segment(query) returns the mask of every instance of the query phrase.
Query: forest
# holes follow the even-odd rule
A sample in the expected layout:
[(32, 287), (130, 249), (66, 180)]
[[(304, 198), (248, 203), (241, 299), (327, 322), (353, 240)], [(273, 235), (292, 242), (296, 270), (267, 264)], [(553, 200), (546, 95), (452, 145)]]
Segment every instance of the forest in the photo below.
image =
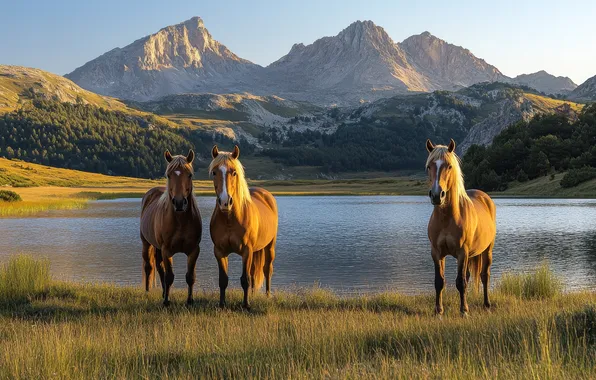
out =
[(596, 177), (596, 103), (585, 107), (574, 121), (563, 115), (556, 114), (536, 116), (528, 122), (521, 121), (509, 127), (499, 134), (488, 147), (473, 145), (466, 153), (463, 159), (463, 168), (466, 178), (467, 187), (479, 188), (486, 191), (505, 190), (511, 181), (523, 182), (543, 176), (552, 175), (557, 172), (567, 172), (561, 182), (561, 187), (571, 187)]
[(174, 153), (186, 154), (191, 147), (200, 152), (209, 152), (214, 141), (231, 147), (233, 141), (221, 135), (215, 136), (211, 133), (185, 128), (172, 128), (159, 122), (152, 116), (138, 116), (119, 111), (113, 111), (88, 105), (64, 103), (49, 100), (35, 99), (31, 104), (27, 104), (20, 109), (0, 116), (0, 156), (53, 166), (108, 174), (150, 178), (162, 177), (164, 169), (163, 153), (167, 148)]

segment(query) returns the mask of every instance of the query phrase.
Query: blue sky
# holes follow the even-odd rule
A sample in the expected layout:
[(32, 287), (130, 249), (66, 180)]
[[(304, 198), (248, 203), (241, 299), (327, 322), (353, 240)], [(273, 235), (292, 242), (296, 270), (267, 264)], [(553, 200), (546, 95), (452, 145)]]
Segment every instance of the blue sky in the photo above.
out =
[(0, 0), (0, 63), (35, 67), (59, 74), (64, 74), (115, 47), (122, 47), (165, 26), (181, 22), (195, 16), (201, 16), (212, 35), (238, 55), (261, 65), (267, 65), (288, 52), (295, 42), (311, 43), (319, 37), (334, 35), (354, 21), (369, 19), (384, 28), (396, 42), (426, 30), (447, 41), (467, 48), (509, 76), (538, 71), (544, 69), (552, 74), (568, 76), (579, 84), (589, 77), (596, 75), (596, 51), (594, 39), (596, 35), (596, 1), (578, 0), (569, 3), (562, 1), (413, 1), (320, 1), (312, 0), (290, 1), (206, 1), (106, 0), (102, 1)]

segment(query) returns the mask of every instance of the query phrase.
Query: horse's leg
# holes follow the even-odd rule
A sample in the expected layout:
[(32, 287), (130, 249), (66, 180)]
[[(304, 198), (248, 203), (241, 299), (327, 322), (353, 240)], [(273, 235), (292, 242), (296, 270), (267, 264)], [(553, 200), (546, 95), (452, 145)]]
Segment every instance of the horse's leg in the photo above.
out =
[(162, 263), (162, 255), (161, 250), (156, 248), (155, 252), (156, 258), (156, 268), (160, 278), (160, 282), (162, 287), (162, 298), (165, 297), (165, 274)]
[(461, 249), (457, 256), (458, 269), (456, 281), (456, 286), (459, 292), (460, 296), (460, 311), (462, 315), (466, 316), (469, 310), (466, 298), (467, 281), (463, 275), (467, 273), (468, 267), (468, 253)]
[(144, 267), (144, 276), (145, 290), (148, 292), (151, 286), (151, 280), (154, 268), (151, 263), (150, 253), (150, 249), (151, 245), (141, 236), (142, 244), (142, 255)]
[(271, 280), (273, 273), (273, 262), (275, 258), (275, 240), (273, 240), (270, 245), (265, 248), (265, 257), (264, 272), (266, 283), (266, 294), (268, 298), (270, 296), (271, 288)]
[(163, 302), (164, 306), (169, 306), (170, 302), (169, 297), (170, 290), (172, 285), (174, 281), (173, 262), (172, 255), (166, 250), (162, 249), (162, 259), (164, 268), (165, 276), (164, 274), (165, 281), (164, 300)]
[(492, 263), (492, 252), (494, 245), (493, 241), (488, 248), (482, 253), (482, 261), (481, 278), (483, 286), (484, 296), (484, 306), (490, 309), (491, 305), (489, 300), (488, 291), (490, 276), (490, 267)]
[(188, 290), (187, 305), (191, 305), (193, 302), (193, 286), (196, 280), (196, 269), (195, 271), (196, 264), (200, 251), (200, 247), (197, 245), (191, 252), (187, 257), (187, 266), (186, 281), (188, 286)]
[(246, 309), (250, 309), (248, 291), (250, 286), (252, 282), (252, 277), (250, 271), (252, 266), (253, 254), (252, 247), (247, 246), (243, 249), (242, 253), (243, 269), (241, 279), (241, 283), (244, 293), (243, 303), (242, 306)]
[(226, 253), (215, 245), (214, 249), (214, 253), (218, 264), (219, 272), (220, 301), (219, 307), (224, 308), (226, 303), (225, 298), (226, 298), (225, 294), (227, 286), (229, 281), (228, 272), (228, 257)]
[(442, 296), (445, 285), (444, 271), (445, 265), (445, 258), (439, 258), (441, 257), (433, 252), (432, 256), (433, 258), (435, 269), (435, 281), (436, 299), (435, 312), (438, 316), (443, 314), (443, 309)]
[[(251, 265), (250, 268), (249, 279), (251, 280), (250, 283), (250, 287), (251, 295), (255, 295), (255, 282), (256, 270), (257, 270), (256, 266)], [(264, 249), (262, 250), (253, 252), (253, 260), (254, 262), (254, 257), (259, 257), (259, 255), (263, 254), (264, 256)]]

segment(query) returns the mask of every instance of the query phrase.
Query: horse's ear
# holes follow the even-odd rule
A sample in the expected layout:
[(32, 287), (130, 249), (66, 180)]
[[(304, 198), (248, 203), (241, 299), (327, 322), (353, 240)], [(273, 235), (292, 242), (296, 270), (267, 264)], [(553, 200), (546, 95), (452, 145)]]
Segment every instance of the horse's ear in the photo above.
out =
[(168, 151), (170, 150), (166, 150), (164, 154), (164, 156), (167, 162), (170, 163), (172, 160), (172, 156), (170, 152)]
[(192, 163), (195, 157), (195, 154), (193, 150), (191, 149), (190, 149), (188, 154), (186, 158), (187, 163)]
[(433, 143), (432, 143), (430, 139), (427, 139), (426, 144), (426, 148), (429, 153), (433, 151), (435, 147)]
[(213, 149), (212, 147), (212, 158), (216, 158), (217, 157), (219, 153), (218, 150), (217, 145), (214, 145)]
[(450, 139), (450, 142), (448, 146), (448, 152), (450, 153), (454, 151), (456, 147), (456, 144), (454, 140), (452, 139)]
[(234, 149), (231, 156), (232, 156), (233, 159), (237, 159), (239, 157), (240, 151), (238, 146), (236, 144), (234, 148)]

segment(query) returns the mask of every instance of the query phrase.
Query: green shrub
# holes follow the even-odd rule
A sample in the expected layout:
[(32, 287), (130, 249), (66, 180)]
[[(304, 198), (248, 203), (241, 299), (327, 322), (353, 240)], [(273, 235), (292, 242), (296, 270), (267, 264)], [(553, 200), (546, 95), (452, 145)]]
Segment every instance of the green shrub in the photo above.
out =
[(37, 259), (29, 255), (19, 254), (11, 257), (8, 262), (0, 266), (0, 303), (9, 302), (21, 302), (46, 291), (51, 280), (49, 269), (49, 260), (43, 259)]
[(13, 191), (7, 190), (0, 190), (0, 201), (13, 202), (20, 201), (22, 200), (20, 196), (20, 195)]
[(505, 273), (502, 277), (497, 287), (498, 291), (504, 294), (511, 295), (524, 299), (544, 299), (551, 298), (562, 293), (563, 287), (562, 281), (551, 271), (547, 264), (538, 267), (534, 273), (520, 274)]
[(561, 187), (566, 188), (574, 187), (583, 182), (596, 178), (596, 168), (592, 167), (585, 166), (578, 169), (572, 169), (568, 171), (562, 179), (560, 183)]

